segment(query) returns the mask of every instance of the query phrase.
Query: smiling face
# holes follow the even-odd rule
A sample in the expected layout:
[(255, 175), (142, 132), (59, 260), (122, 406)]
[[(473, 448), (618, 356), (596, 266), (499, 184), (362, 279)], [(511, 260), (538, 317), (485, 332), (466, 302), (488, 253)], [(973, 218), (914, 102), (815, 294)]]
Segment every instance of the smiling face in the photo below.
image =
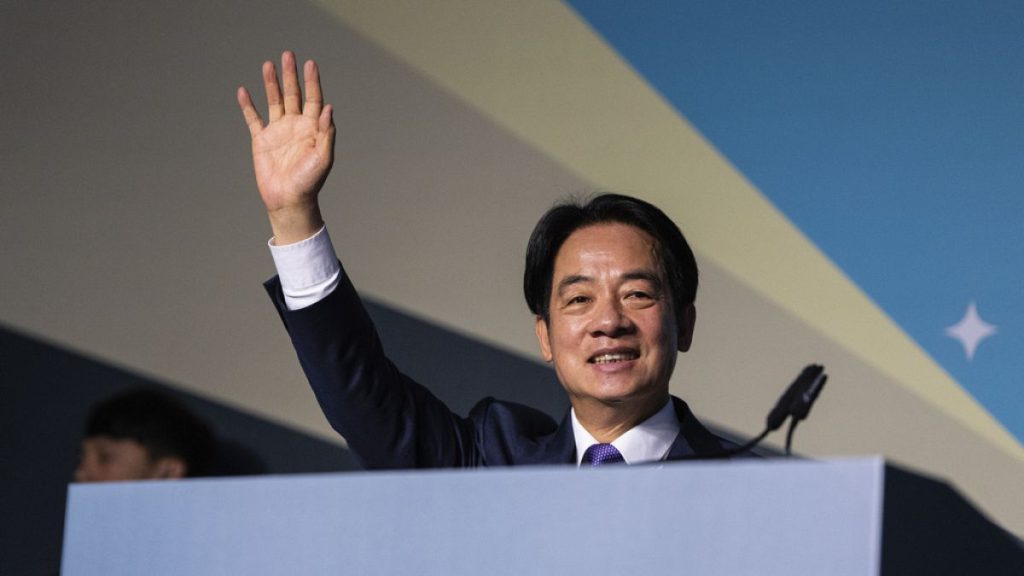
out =
[(602, 223), (578, 229), (567, 238), (557, 254), (553, 272), (549, 319), (537, 318), (536, 330), (544, 360), (553, 363), (560, 381), (567, 391), (578, 416), (583, 411), (604, 407), (619, 409), (628, 414), (646, 418), (662, 407), (668, 398), (668, 385), (675, 363), (677, 350), (689, 349), (695, 315), (691, 304), (680, 315), (676, 313), (654, 239), (640, 229), (620, 223)]

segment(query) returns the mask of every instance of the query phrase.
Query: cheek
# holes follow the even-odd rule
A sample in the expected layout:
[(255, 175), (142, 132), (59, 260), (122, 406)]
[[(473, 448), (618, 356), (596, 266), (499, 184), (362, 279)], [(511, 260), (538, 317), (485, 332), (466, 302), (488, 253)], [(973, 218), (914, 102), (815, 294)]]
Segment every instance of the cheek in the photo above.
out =
[(562, 321), (557, 328), (553, 325), (550, 337), (552, 364), (561, 381), (565, 382), (580, 366), (581, 346), (580, 340), (568, 323)]
[(556, 361), (560, 356), (563, 361), (571, 361), (581, 354), (584, 348), (584, 344), (586, 337), (585, 323), (577, 318), (572, 320), (562, 321), (557, 330), (552, 333), (552, 350), (556, 355)]
[(577, 319), (570, 317), (552, 315), (548, 329), (549, 339), (553, 346), (560, 344), (564, 346), (573, 340), (572, 336), (577, 329), (576, 326)]
[(674, 353), (677, 349), (678, 341), (678, 330), (677, 323), (672, 319), (666, 319), (662, 325), (662, 337), (669, 347), (670, 351)]
[(676, 322), (670, 317), (660, 314), (657, 317), (649, 318), (646, 324), (649, 343), (655, 347), (661, 353), (667, 355), (674, 355), (678, 347), (678, 336)]

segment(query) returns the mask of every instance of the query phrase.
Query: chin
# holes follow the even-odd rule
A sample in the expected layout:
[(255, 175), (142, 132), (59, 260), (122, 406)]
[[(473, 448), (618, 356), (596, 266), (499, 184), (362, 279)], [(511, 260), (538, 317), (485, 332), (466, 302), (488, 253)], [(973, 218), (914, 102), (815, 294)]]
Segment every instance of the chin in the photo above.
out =
[(652, 395), (652, 391), (632, 386), (607, 386), (595, 391), (592, 397), (607, 404), (621, 404), (629, 402), (648, 398)]

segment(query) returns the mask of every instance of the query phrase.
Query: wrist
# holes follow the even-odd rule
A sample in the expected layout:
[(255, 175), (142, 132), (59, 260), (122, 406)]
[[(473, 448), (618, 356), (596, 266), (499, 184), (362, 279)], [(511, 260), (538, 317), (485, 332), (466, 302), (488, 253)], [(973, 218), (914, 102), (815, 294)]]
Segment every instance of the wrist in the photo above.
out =
[(318, 204), (314, 202), (307, 205), (295, 206), (268, 211), (268, 216), (274, 236), (274, 244), (279, 245), (285, 245), (302, 241), (315, 235), (324, 225)]

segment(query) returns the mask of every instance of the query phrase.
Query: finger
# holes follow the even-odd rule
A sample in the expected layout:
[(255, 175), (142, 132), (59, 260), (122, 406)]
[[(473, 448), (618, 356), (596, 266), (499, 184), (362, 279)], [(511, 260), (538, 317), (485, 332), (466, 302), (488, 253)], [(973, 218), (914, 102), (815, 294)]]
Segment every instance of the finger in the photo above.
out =
[(314, 119), (319, 118), (323, 105), (323, 101), (319, 76), (318, 68), (316, 64), (312, 59), (305, 62), (303, 73), (305, 90), (305, 103), (303, 107), (303, 115)]
[(327, 134), (329, 137), (333, 137), (334, 126), (333, 123), (333, 105), (326, 105), (323, 109), (318, 118), (318, 131)]
[(284, 112), (280, 88), (277, 77), (276, 71), (272, 62), (268, 61), (263, 64), (262, 72), (265, 90), (267, 99), (269, 120), (274, 121), (281, 117)]
[(284, 109), (284, 114), (297, 114), (301, 113), (301, 96), (298, 82), (295, 58), (294, 54), (290, 51), (285, 51), (282, 55), (282, 70)]
[(264, 125), (262, 120), (252, 101), (250, 94), (244, 87), (239, 87), (236, 97), (251, 135), (254, 137), (261, 131)]
[(333, 152), (335, 136), (335, 127), (333, 123), (333, 107), (327, 104), (323, 109), (318, 119), (318, 128), (323, 137), (317, 139), (316, 145), (321, 155), (329, 159), (329, 163), (333, 163)]

